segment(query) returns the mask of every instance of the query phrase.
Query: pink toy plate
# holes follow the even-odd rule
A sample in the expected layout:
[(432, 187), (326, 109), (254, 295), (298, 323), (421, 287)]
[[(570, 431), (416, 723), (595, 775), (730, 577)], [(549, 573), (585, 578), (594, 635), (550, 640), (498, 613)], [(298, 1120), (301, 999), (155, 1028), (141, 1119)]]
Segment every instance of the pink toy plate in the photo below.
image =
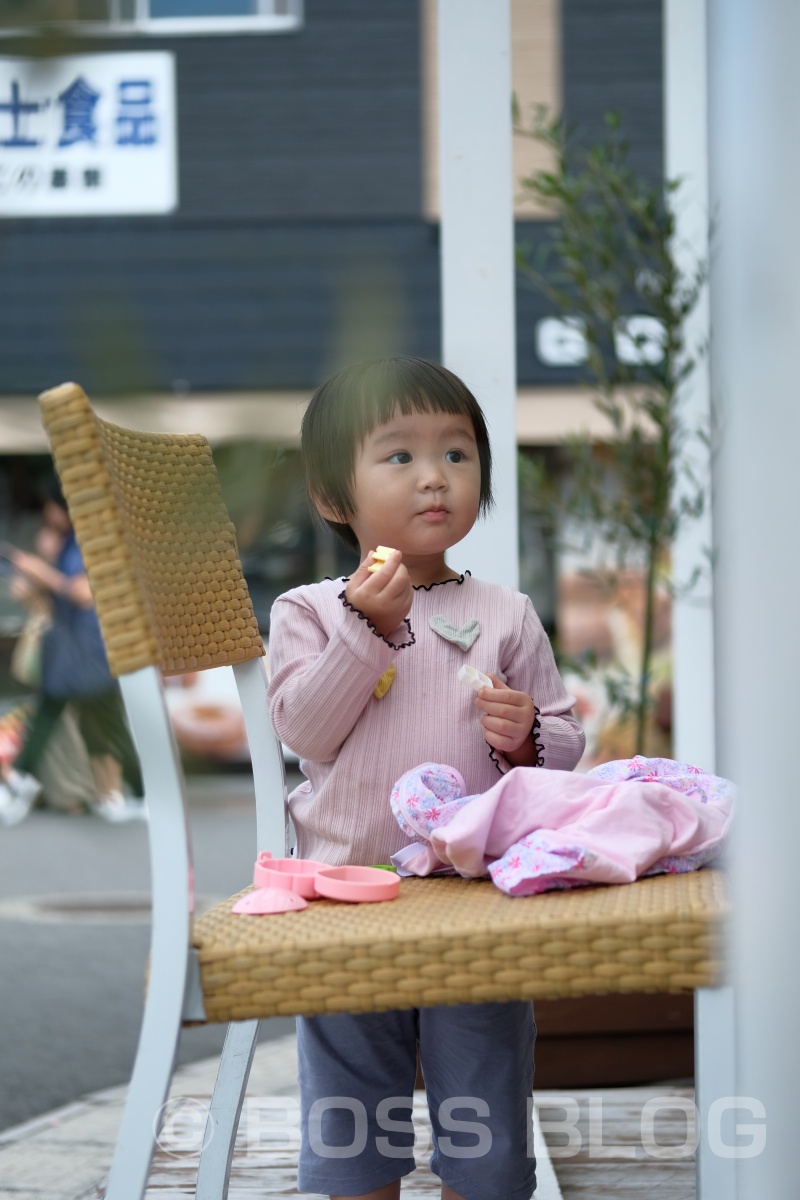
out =
[(266, 887), (250, 892), (236, 902), (231, 911), (238, 914), (262, 915), (283, 913), (293, 911), (300, 911), (308, 907), (307, 900), (284, 888)]
[(277, 888), (286, 889), (306, 899), (314, 899), (319, 896), (315, 886), (316, 875), (326, 864), (309, 860), (290, 858), (272, 858), (267, 852), (259, 856), (254, 869), (254, 885), (260, 888)]
[(400, 878), (396, 875), (377, 868), (359, 866), (321, 867), (316, 877), (316, 889), (319, 895), (334, 900), (356, 902), (375, 902), (395, 899), (399, 893)]

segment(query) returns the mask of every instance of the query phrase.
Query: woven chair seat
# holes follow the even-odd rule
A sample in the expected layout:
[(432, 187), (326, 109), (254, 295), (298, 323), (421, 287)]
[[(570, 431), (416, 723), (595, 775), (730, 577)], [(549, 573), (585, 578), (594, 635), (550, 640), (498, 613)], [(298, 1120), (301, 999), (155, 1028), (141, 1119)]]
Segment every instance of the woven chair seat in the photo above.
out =
[(686, 874), (659, 876), (620, 886), (597, 886), (520, 898), (505, 897), (490, 881), (446, 877), (402, 880), (399, 899), (387, 903), (351, 905), (323, 900), (311, 902), (306, 910), (273, 917), (231, 914), (232, 897), (195, 921), (193, 942), (198, 950), (207, 1020), (226, 1021), (278, 1015), (300, 1015), (521, 999), (543, 999), (626, 992), (684, 992), (721, 983), (724, 921), (728, 909), (725, 878), (721, 872), (707, 869)]

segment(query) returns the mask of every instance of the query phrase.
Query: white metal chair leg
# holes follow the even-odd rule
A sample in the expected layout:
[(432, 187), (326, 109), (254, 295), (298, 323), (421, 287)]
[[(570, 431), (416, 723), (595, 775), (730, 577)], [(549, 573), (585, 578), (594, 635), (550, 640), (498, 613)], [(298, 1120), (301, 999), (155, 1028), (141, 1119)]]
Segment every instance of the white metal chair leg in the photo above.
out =
[[(277, 858), (287, 853), (287, 793), (284, 762), (281, 745), (270, 726), (267, 705), (267, 676), (265, 659), (257, 658), (235, 665), (233, 671), (243, 711), (251, 757), (255, 791), (257, 826), (257, 852), (268, 851)], [(275, 790), (279, 780), (282, 794), (276, 797)]]
[[(260, 1026), (258, 1019), (229, 1024), (214, 1088), (197, 1178), (196, 1200), (223, 1200), (227, 1197), (235, 1139)], [(285, 854), (285, 774), (280, 744), (270, 729), (267, 714), (267, 680), (264, 659), (253, 659), (237, 665), (233, 668), (247, 729), (256, 791), (257, 851), (268, 850), (276, 857)], [(273, 795), (276, 780), (282, 780), (282, 795)]]
[(106, 1193), (106, 1200), (139, 1200), (143, 1196), (169, 1090), (180, 1033), (188, 973), (188, 951), (193, 900), (191, 863), (180, 767), (165, 708), (160, 673), (152, 666), (119, 679), (133, 736), (138, 747), (147, 747), (147, 754), (140, 753), (148, 808), (152, 879), (153, 928), (148, 989), (137, 1054)]
[(698, 1116), (697, 1181), (696, 1200), (736, 1200), (736, 1159), (724, 1156), (725, 1148), (735, 1145), (733, 1100), (736, 1094), (734, 996), (732, 985), (715, 988), (703, 988), (695, 990), (695, 1079)]
[(229, 1023), (212, 1096), (198, 1172), (195, 1200), (227, 1200), (232, 1159), (242, 1106), (259, 1033), (260, 1020)]

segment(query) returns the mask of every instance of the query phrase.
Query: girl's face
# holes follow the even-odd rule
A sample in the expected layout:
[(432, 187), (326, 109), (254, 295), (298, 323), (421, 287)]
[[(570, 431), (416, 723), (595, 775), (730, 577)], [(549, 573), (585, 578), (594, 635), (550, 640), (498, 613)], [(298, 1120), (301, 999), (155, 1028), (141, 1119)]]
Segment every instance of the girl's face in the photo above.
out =
[(442, 558), (445, 550), (465, 537), (477, 519), (480, 501), (481, 469), (472, 420), (466, 415), (437, 412), (413, 412), (405, 415), (398, 413), (367, 436), (356, 457), (353, 484), (354, 511), (348, 518), (361, 546), (362, 558), (379, 544), (402, 550), (407, 565), (433, 557)]

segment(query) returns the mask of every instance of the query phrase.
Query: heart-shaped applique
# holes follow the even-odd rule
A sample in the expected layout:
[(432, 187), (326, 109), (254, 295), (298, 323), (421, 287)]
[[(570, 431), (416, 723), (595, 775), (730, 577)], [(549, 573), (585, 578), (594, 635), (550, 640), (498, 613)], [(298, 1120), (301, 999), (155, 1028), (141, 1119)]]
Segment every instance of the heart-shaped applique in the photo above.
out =
[(472, 618), (467, 621), (459, 628), (448, 618), (440, 613), (429, 618), (429, 625), (435, 632), (445, 639), (457, 645), (465, 652), (471, 648), (480, 633), (480, 625), (477, 618)]

